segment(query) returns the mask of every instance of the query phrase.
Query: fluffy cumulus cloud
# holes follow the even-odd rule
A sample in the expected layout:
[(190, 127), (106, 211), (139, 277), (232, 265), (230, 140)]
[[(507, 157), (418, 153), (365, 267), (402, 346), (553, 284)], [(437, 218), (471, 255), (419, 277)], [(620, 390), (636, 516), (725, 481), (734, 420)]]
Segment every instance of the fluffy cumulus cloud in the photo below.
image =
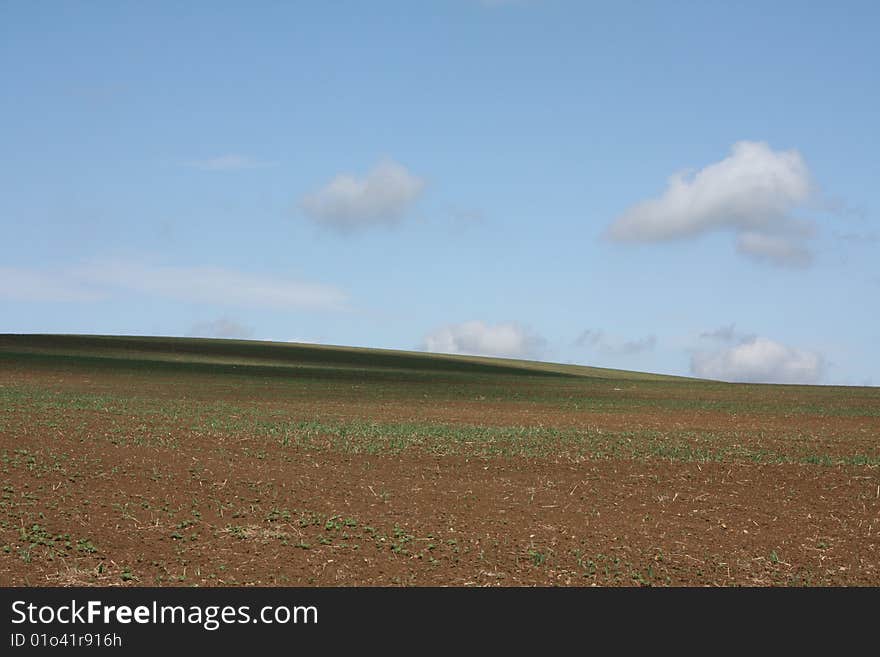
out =
[(661, 196), (636, 204), (614, 220), (605, 233), (608, 238), (622, 242), (653, 242), (689, 238), (713, 231), (730, 231), (737, 234), (737, 251), (750, 257), (782, 266), (806, 266), (813, 259), (807, 243), (815, 227), (811, 221), (797, 218), (793, 213), (814, 198), (815, 188), (808, 168), (800, 153), (794, 150), (776, 151), (764, 142), (741, 141), (733, 145), (730, 156), (695, 172), (681, 172), (672, 176), (665, 191)]
[(476, 320), (438, 328), (424, 338), (421, 347), (424, 351), (452, 354), (462, 354), (517, 358), (538, 358), (544, 351), (546, 344), (545, 340), (519, 324), (514, 322), (491, 324)]
[(191, 327), (188, 335), (194, 337), (225, 338), (251, 338), (253, 334), (253, 330), (227, 317), (221, 317), (215, 320), (198, 322)]
[(575, 341), (576, 346), (593, 348), (604, 354), (621, 355), (632, 355), (653, 350), (656, 345), (656, 337), (652, 335), (633, 340), (626, 340), (607, 335), (604, 331), (589, 329), (582, 332)]
[(424, 190), (426, 181), (414, 175), (402, 165), (387, 159), (377, 164), (363, 176), (348, 174), (338, 175), (318, 190), (303, 197), (300, 203), (301, 210), (309, 217), (320, 224), (340, 230), (347, 231), (378, 224), (392, 225), (400, 221)]
[(703, 335), (729, 344), (710, 351), (698, 350), (691, 357), (691, 372), (697, 377), (734, 382), (800, 384), (816, 384), (822, 379), (826, 364), (821, 354), (791, 347), (767, 338), (752, 335), (740, 336), (733, 331), (731, 326)]
[(334, 286), (255, 274), (210, 266), (166, 266), (108, 259), (50, 272), (22, 269), (0, 269), (0, 296), (17, 300), (50, 301), (93, 301), (123, 297), (138, 293), (162, 299), (204, 304), (285, 310), (343, 310), (347, 302), (346, 294)]

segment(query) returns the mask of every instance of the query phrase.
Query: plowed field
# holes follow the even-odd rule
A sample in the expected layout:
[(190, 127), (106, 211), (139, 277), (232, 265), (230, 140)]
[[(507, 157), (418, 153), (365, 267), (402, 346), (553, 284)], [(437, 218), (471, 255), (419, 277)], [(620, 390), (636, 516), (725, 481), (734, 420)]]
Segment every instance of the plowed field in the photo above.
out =
[(0, 585), (197, 586), (245, 585), (402, 586), (880, 585), (880, 388), (741, 385), (509, 361), (226, 341), (0, 336)]

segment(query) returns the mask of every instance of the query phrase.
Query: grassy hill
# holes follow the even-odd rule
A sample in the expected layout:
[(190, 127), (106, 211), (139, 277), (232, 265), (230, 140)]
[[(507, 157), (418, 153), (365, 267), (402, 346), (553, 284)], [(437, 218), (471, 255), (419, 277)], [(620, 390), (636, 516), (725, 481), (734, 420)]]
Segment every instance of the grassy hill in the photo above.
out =
[(75, 361), (118, 366), (145, 367), (177, 366), (186, 369), (237, 370), (248, 369), (260, 374), (292, 374), (301, 369), (331, 371), (364, 370), (452, 374), (561, 376), (634, 381), (679, 381), (694, 380), (681, 377), (575, 365), (501, 358), (423, 353), (423, 352), (261, 341), (193, 338), (71, 335), (6, 335), (0, 335), (0, 358), (30, 357), (37, 361), (47, 358)]

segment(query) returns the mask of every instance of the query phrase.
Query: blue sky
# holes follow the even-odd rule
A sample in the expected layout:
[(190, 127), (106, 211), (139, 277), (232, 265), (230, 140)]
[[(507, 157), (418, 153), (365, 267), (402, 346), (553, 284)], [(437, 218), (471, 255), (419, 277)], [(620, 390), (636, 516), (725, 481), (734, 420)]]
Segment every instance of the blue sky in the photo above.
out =
[(568, 2), (562, 0), (279, 3), (4, 3), (0, 10), (1, 142), (0, 332), (204, 335), (526, 357), (733, 380), (862, 385), (880, 383), (880, 231), (876, 193), (880, 105), (880, 10), (876, 3)]

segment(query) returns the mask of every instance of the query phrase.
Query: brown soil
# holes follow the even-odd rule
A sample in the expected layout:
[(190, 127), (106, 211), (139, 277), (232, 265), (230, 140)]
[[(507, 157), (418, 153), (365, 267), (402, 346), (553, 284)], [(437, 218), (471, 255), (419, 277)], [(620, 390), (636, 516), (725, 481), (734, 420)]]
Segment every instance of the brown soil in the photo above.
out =
[[(17, 459), (3, 476), (4, 496), (0, 542), (0, 585), (307, 585), (351, 586), (376, 585), (880, 585), (880, 471), (874, 466), (675, 462), (663, 460), (574, 460), (567, 458), (486, 458), (433, 455), (410, 450), (391, 455), (356, 455), (327, 450), (281, 449), (255, 437), (182, 433), (177, 448), (119, 446), (105, 440), (82, 441), (63, 429), (66, 423), (86, 423), (90, 435), (103, 435), (102, 413), (81, 411), (64, 418), (55, 429), (0, 429), (0, 450)], [(328, 401), (320, 407), (328, 416), (466, 423), (624, 428), (699, 428), (716, 432), (737, 430), (745, 436), (761, 432), (764, 447), (795, 430), (833, 446), (837, 436), (851, 436), (876, 450), (877, 417), (840, 418), (741, 416), (712, 412), (659, 412), (603, 413), (565, 412), (542, 404), (467, 402), (427, 404)], [(290, 413), (316, 404), (303, 399), (284, 403)], [(6, 382), (23, 383), (21, 372), (6, 373)], [(28, 384), (41, 383), (40, 375), (28, 375)]]

